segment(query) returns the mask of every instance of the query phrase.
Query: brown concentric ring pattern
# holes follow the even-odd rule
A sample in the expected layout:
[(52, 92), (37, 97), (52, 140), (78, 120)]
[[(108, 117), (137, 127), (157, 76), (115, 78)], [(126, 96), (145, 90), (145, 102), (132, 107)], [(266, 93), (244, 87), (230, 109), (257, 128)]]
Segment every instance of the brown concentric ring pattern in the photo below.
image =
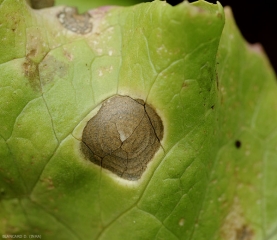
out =
[(161, 119), (153, 109), (142, 100), (135, 100), (127, 96), (116, 95), (104, 101), (98, 113), (92, 118), (88, 122), (83, 131), (81, 148), (86, 157), (92, 162), (108, 170), (125, 179), (131, 180), (135, 180), (139, 179), (146, 168), (148, 163), (160, 147), (160, 142), (163, 136), (163, 125)]

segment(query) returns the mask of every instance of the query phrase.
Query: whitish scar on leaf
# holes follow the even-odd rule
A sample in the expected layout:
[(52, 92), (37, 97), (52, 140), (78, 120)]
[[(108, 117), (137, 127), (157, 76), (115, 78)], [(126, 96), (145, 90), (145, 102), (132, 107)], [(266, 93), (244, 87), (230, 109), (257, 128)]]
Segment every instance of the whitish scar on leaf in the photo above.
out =
[(81, 146), (81, 150), (90, 161), (108, 170), (124, 179), (131, 180), (138, 180), (146, 169), (148, 163), (161, 146), (160, 142), (163, 137), (163, 125), (161, 119), (153, 109), (141, 99), (133, 100), (132, 97), (116, 95), (104, 101), (98, 113), (88, 121), (83, 131)]
[(90, 33), (92, 30), (93, 25), (92, 24), (91, 15), (87, 12), (82, 14), (78, 14), (77, 10), (78, 9), (69, 7), (65, 7), (57, 16), (58, 19), (61, 24), (68, 30), (78, 34), (82, 34), (82, 35)]

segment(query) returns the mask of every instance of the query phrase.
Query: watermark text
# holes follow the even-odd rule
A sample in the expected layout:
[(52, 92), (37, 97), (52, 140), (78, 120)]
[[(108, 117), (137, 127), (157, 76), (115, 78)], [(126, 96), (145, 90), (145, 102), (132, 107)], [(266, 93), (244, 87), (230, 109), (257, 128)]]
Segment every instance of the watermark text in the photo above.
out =
[(11, 234), (6, 234), (2, 235), (2, 238), (5, 239), (42, 239), (42, 236), (39, 234), (26, 234), (28, 235), (22, 234), (13, 235)]

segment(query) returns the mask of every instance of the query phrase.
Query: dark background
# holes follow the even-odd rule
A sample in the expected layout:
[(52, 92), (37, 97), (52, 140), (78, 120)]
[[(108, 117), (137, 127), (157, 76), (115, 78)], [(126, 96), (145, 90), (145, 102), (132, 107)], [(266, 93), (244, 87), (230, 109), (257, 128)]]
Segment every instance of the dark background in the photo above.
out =
[[(275, 70), (275, 73), (277, 73), (277, 1), (275, 0), (246, 1), (224, 0), (218, 0), (224, 6), (229, 6), (231, 7), (237, 24), (242, 34), (246, 40), (250, 43), (261, 43)], [(172, 5), (175, 5), (183, 1), (176, 1), (168, 0), (166, 1)], [(208, 2), (215, 3), (217, 2), (213, 0), (208, 0)]]

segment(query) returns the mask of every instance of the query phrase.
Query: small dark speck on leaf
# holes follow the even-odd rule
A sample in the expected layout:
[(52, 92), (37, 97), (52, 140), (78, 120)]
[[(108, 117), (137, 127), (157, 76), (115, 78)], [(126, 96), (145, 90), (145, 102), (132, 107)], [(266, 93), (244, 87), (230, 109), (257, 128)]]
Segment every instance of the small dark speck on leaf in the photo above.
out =
[(188, 86), (188, 85), (185, 81), (182, 86), (182, 88), (187, 88)]
[(237, 140), (236, 139), (235, 144), (235, 145), (238, 150), (241, 146), (241, 141)]
[(252, 230), (250, 229), (245, 225), (244, 225), (239, 229), (237, 229), (236, 234), (236, 240), (252, 240), (254, 238), (254, 234)]
[(221, 19), (222, 19), (222, 14), (221, 13), (217, 13), (217, 17)]

